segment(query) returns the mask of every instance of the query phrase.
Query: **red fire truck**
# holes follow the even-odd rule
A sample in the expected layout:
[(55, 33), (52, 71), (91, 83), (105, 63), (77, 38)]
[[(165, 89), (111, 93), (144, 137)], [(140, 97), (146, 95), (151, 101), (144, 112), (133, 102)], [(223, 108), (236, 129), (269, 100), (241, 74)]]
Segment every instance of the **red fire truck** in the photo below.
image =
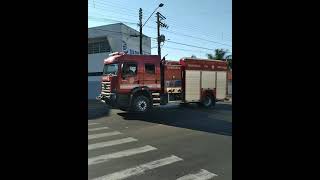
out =
[(154, 106), (159, 106), (169, 104), (198, 103), (205, 107), (209, 107), (214, 106), (216, 101), (225, 99), (227, 90), (227, 63), (222, 61), (203, 59), (181, 58), (180, 61), (170, 61), (163, 59), (156, 55), (129, 55), (117, 52), (110, 54), (108, 58), (104, 60), (104, 64), (101, 94), (96, 98), (103, 102), (123, 110), (139, 112), (145, 112), (149, 110)]

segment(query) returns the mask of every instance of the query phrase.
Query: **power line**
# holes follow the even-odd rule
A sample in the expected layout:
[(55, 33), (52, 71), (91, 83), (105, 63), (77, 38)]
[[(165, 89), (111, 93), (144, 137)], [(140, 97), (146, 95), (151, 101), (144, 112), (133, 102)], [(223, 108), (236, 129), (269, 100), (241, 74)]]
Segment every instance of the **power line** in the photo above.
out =
[(233, 46), (226, 44), (215, 41), (205, 39), (193, 36), (180, 33), (179, 33), (172, 31), (167, 30), (163, 30), (163, 31), (171, 33), (178, 35), (179, 35), (183, 36), (197, 39), (210, 42), (223, 45), (231, 47)]
[[(97, 2), (103, 5), (108, 8), (109, 6), (114, 7), (121, 9), (128, 10), (128, 11), (132, 11), (136, 12), (136, 10), (130, 9), (124, 6), (123, 5), (123, 4), (116, 3), (114, 0), (111, 1), (113, 2), (108, 3), (110, 2), (104, 2), (94, 1)], [(151, 12), (147, 10), (144, 10), (144, 12), (152, 14), (151, 13)], [(122, 3), (124, 2), (122, 1), (121, 1)], [(129, 1), (128, 3), (130, 3)]]
[(186, 49), (178, 48), (167, 46), (163, 46), (164, 49), (170, 49), (183, 51), (190, 52), (191, 51), (192, 52), (207, 53), (206, 51), (196, 50)]
[(91, 16), (88, 16), (89, 19), (96, 19), (97, 21), (97, 19), (105, 22), (106, 21), (112, 21), (120, 23), (134, 24), (135, 26), (137, 23), (125, 21), (121, 21), (113, 19), (107, 18), (99, 18)]
[[(115, 6), (113, 2), (113, 4), (107, 4), (99, 2), (100, 3), (105, 5), (112, 6), (119, 8), (118, 10), (114, 11), (115, 12), (119, 13), (119, 11), (123, 11), (123, 9), (125, 9), (129, 11), (125, 11), (125, 13), (135, 15), (139, 15), (136, 13), (131, 13), (134, 12), (138, 12), (135, 10), (126, 8), (121, 5), (119, 6)], [(198, 30), (196, 31), (200, 30), (200, 29), (193, 26), (179, 25), (180, 26), (171, 25), (171, 27), (175, 27), (187, 30), (189, 31), (190, 29), (193, 30)], [(169, 19), (168, 21), (173, 22), (172, 24), (179, 24), (180, 22), (181, 21), (177, 21)], [(211, 35), (201, 32), (202, 34), (206, 34), (206, 36), (216, 37), (220, 35)], [(109, 9), (100, 9), (102, 10), (111, 11), (114, 9), (111, 9), (105, 6), (101, 6)], [(225, 37), (227, 33), (224, 32), (223, 34), (224, 34), (223, 36)], [(147, 12), (149, 11), (143, 10), (146, 12)]]
[(132, 12), (124, 10), (125, 9), (118, 9), (118, 10), (110, 8), (110, 7), (103, 6), (99, 4), (95, 4), (95, 6), (94, 6), (90, 4), (88, 4), (88, 7), (90, 7), (94, 9), (97, 9), (103, 11), (114, 12), (118, 14), (123, 13), (127, 14), (126, 15), (130, 14), (131, 15), (137, 15), (137, 13)]
[[(95, 7), (88, 5), (88, 7), (90, 7), (94, 9), (96, 11), (98, 11), (98, 10), (102, 12), (108, 11), (109, 12), (113, 12), (114, 14), (121, 15), (128, 17), (128, 15), (131, 17), (135, 16), (139, 16), (135, 13), (131, 13), (118, 11), (108, 10), (107, 10), (103, 8), (99, 8), (101, 7), (96, 5), (96, 7)], [(95, 13), (97, 12), (93, 12)], [(104, 14), (103, 16), (105, 16)]]
[[(124, 9), (129, 10), (125, 12), (131, 11), (132, 12), (136, 12), (136, 10), (130, 9), (125, 7), (121, 4), (117, 4), (113, 2), (115, 1), (112, 1), (112, 5), (111, 3), (103, 2), (99, 2), (99, 1), (97, 2), (103, 5), (103, 7), (108, 8), (109, 11), (111, 9), (107, 7), (110, 6), (120, 8), (117, 10), (122, 10)], [(179, 27), (183, 26), (188, 28), (190, 29), (194, 29), (201, 30), (193, 26), (184, 25), (180, 25)], [(175, 23), (173, 24), (179, 24), (180, 22), (181, 21), (172, 20), (174, 19), (167, 18), (168, 21), (173, 22)], [(151, 10), (150, 12), (146, 10), (144, 10), (144, 12), (149, 13), (151, 13)], [(225, 33), (223, 34), (227, 34), (229, 33)], [(105, 5), (107, 6), (104, 6)]]
[(214, 49), (205, 48), (205, 47), (196, 46), (188, 44), (177, 42), (169, 40), (166, 40), (166, 42), (177, 44), (191, 47), (203, 49), (212, 50), (214, 51)]
[[(191, 47), (197, 48), (204, 49), (212, 51), (213, 51), (216, 49), (212, 49), (204, 47), (192, 45), (179, 42), (177, 42), (173, 41), (169, 40), (164, 41), (167, 42), (177, 44), (186, 46)], [(153, 38), (152, 41), (155, 41), (156, 38)], [(229, 52), (227, 53), (231, 53), (233, 52)], [(185, 48), (184, 50), (186, 50)]]
[[(204, 47), (192, 45), (179, 42), (177, 42), (173, 41), (169, 40), (164, 41), (166, 42), (182, 45), (195, 48), (204, 49), (212, 51), (216, 50), (214, 49), (212, 49)], [(97, 30), (110, 32), (119, 33), (126, 34), (130, 36), (131, 35), (138, 35), (136, 34), (123, 33), (123, 32), (109, 30), (97, 28), (93, 28), (93, 30)], [(156, 42), (156, 39), (158, 38), (154, 37), (151, 37), (151, 41)], [(122, 22), (120, 21), (116, 21), (118, 20), (109, 19), (111, 20), (119, 22)], [(189, 51), (185, 49), (183, 49), (186, 51)], [(176, 48), (177, 50), (179, 49), (177, 48)], [(231, 53), (233, 52), (228, 52)], [(128, 23), (130, 23), (129, 21)]]
[[(193, 36), (180, 33), (173, 31), (168, 30), (164, 30), (162, 31), (174, 34), (181, 36), (189, 37), (192, 38), (200, 40), (209, 42), (218, 44), (230, 47), (232, 47), (232, 46), (228, 44), (222, 43), (215, 41), (210, 40), (197, 37)], [(149, 26), (145, 26), (145, 27), (153, 29), (157, 29), (155, 27)], [(137, 23), (131, 22), (127, 22), (125, 23), (135, 24)], [(107, 20), (109, 19), (107, 18), (103, 18)], [(115, 21), (117, 20), (112, 20)], [(121, 22), (120, 20), (119, 22)]]

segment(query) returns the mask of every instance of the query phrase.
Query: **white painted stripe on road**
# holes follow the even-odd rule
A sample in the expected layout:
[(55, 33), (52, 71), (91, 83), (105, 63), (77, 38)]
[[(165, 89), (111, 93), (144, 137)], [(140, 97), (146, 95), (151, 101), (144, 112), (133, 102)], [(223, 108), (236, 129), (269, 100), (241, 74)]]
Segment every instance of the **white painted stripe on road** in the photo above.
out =
[(88, 127), (90, 125), (96, 125), (100, 123), (88, 123)]
[(212, 178), (217, 176), (217, 175), (206, 170), (202, 169), (197, 173), (193, 174), (189, 174), (179, 178), (176, 180), (208, 180)]
[(131, 142), (138, 141), (138, 140), (131, 137), (127, 138), (126, 138), (115, 140), (104, 142), (93, 144), (88, 145), (88, 150), (98, 149), (99, 148), (108, 147), (110, 146), (122, 144)]
[(112, 131), (114, 132), (102, 133), (98, 134), (94, 134), (88, 135), (88, 140), (94, 139), (98, 138), (111, 136), (116, 135), (122, 134), (121, 133), (117, 131)]
[(91, 165), (105, 162), (110, 160), (113, 159), (119, 158), (142, 153), (158, 149), (156, 148), (148, 145), (143, 147), (130, 149), (114, 153), (97, 156), (92, 158), (88, 158), (88, 165)]
[(93, 128), (87, 130), (89, 131), (96, 131), (100, 130), (109, 129), (108, 127), (101, 127), (97, 128)]
[(157, 168), (163, 166), (179, 161), (184, 160), (176, 156), (172, 155), (172, 156), (158, 160), (146, 163), (147, 164), (142, 164), (138, 166), (120, 171), (110, 174), (93, 179), (96, 180), (119, 180), (127, 178), (133, 176), (141, 174), (143, 174), (145, 171)]

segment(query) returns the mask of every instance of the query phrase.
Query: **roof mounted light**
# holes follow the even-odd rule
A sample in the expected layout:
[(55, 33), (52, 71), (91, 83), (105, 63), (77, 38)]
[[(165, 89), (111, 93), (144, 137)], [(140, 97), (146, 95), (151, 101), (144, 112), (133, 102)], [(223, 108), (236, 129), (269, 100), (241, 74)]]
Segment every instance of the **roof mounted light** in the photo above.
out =
[(110, 53), (109, 56), (120, 55), (125, 55), (125, 53), (123, 52), (113, 52), (115, 53)]

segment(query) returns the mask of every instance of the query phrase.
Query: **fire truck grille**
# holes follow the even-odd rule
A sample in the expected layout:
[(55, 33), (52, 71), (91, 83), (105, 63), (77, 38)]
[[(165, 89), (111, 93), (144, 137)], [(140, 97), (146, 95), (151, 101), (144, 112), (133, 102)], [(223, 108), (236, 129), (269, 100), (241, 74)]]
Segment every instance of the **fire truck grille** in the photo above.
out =
[(103, 82), (102, 83), (102, 89), (101, 94), (107, 97), (110, 97), (111, 89), (111, 82), (109, 81), (105, 81)]

